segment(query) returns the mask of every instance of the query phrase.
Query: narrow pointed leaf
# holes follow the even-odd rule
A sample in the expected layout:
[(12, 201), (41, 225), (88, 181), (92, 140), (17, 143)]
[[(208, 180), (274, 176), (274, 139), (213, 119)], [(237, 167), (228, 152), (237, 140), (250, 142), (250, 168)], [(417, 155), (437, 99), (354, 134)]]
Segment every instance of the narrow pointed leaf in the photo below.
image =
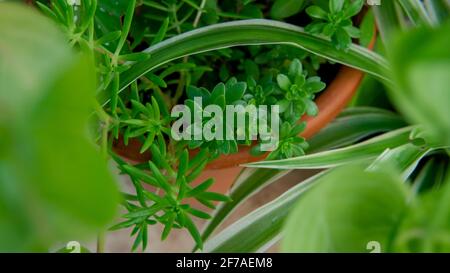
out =
[(371, 159), (382, 153), (385, 149), (394, 148), (407, 143), (410, 142), (410, 134), (413, 127), (407, 127), (391, 132), (387, 133), (364, 142), (347, 147), (334, 150), (326, 151), (299, 157), (281, 160), (271, 161), (263, 161), (251, 164), (247, 164), (248, 167), (268, 168), (287, 169), (306, 169), (329, 168), (339, 166), (345, 164)]

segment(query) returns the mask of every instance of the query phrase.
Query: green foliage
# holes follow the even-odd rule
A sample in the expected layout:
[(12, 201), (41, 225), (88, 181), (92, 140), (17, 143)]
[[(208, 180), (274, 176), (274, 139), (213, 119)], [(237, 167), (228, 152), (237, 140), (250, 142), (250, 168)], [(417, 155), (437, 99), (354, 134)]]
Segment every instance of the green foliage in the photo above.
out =
[[(404, 218), (398, 232), (395, 242), (395, 251), (402, 252), (429, 252), (433, 253), (442, 252), (448, 252), (450, 248), (450, 242), (448, 239), (448, 232), (450, 225), (449, 210), (450, 206), (448, 202), (449, 194), (450, 176), (443, 171), (440, 176), (431, 181), (435, 183), (434, 190), (425, 192), (424, 194), (417, 197), (411, 205), (407, 215)], [(434, 165), (433, 162), (430, 166)]]
[[(371, 250), (370, 243), (374, 242), (380, 246), (380, 252), (445, 252), (449, 250), (448, 231), (449, 223), (448, 214), (449, 207), (448, 200), (449, 186), (445, 171), (441, 177), (429, 182), (434, 183), (435, 190), (416, 195), (416, 184), (413, 188), (402, 185), (402, 180), (391, 167), (392, 163), (397, 164), (399, 159), (404, 160), (409, 157), (402, 150), (402, 155), (393, 153), (382, 156), (372, 164), (380, 166), (370, 171), (365, 171), (357, 167), (349, 167), (337, 169), (319, 179), (318, 185), (304, 196), (293, 211), (286, 224), (285, 237), (283, 241), (283, 250), (291, 252), (367, 252)], [(411, 163), (402, 163), (406, 170)], [(341, 199), (344, 194), (346, 199)]]
[[(366, 138), (382, 133), (403, 127), (405, 123), (399, 116), (387, 111), (374, 108), (359, 107), (355, 108), (350, 108), (344, 111), (339, 118), (334, 121), (319, 133), (309, 140), (310, 146), (307, 152), (311, 153), (349, 146)], [(235, 186), (231, 190), (229, 194), (233, 201), (219, 206), (213, 219), (209, 222), (202, 235), (203, 239), (207, 239), (215, 229), (229, 216), (231, 212), (249, 197), (259, 190), (285, 176), (291, 172), (277, 169), (266, 169), (246, 168), (238, 177), (235, 182)], [(256, 219), (245, 227), (252, 230), (252, 234), (256, 233), (253, 238), (245, 241), (251, 251), (256, 251), (259, 249), (254, 245), (260, 242), (269, 243), (280, 232), (281, 227), (273, 229), (270, 224), (265, 227), (271, 231), (266, 231), (259, 225), (260, 221), (258, 219), (265, 217), (255, 211), (241, 220), (246, 222), (248, 218)], [(284, 206), (280, 204), (287, 202), (283, 195), (266, 207), (261, 209), (264, 213), (270, 214), (274, 221), (280, 221), (279, 211), (272, 211), (270, 207), (275, 207), (283, 211), (289, 210), (290, 206)], [(242, 241), (240, 234), (239, 223), (234, 223), (232, 230), (236, 231), (228, 234), (230, 240)], [(265, 237), (261, 238), (255, 230), (265, 233)], [(298, 185), (302, 193), (304, 181)], [(293, 188), (285, 193), (287, 194), (297, 191)], [(359, 161), (351, 153), (348, 157)], [(422, 183), (425, 185), (421, 188), (426, 188), (427, 183)], [(312, 181), (319, 177), (313, 177)], [(215, 237), (210, 240), (215, 240)]]
[(366, 252), (368, 243), (372, 241), (380, 242), (383, 252), (390, 244), (390, 236), (394, 232), (399, 219), (406, 208), (407, 190), (401, 180), (390, 174), (365, 172), (358, 168), (352, 167), (338, 169), (320, 178), (315, 187), (304, 195), (294, 209), (286, 224), (282, 250), (288, 252)]
[(284, 98), (280, 99), (277, 103), (280, 107), (280, 113), (283, 113), (284, 119), (292, 123), (297, 121), (302, 116), (306, 113), (308, 116), (316, 116), (318, 113), (318, 109), (313, 100), (314, 100), (315, 96), (326, 87), (325, 83), (321, 82), (320, 78), (316, 76), (312, 77), (307, 77), (306, 73), (303, 69), (301, 62), (297, 59), (294, 59), (289, 68), (288, 74), (279, 74), (277, 77), (278, 86), (282, 91)]
[[(215, 208), (213, 201), (227, 202), (231, 200), (226, 196), (208, 191), (215, 180), (209, 179), (194, 187), (191, 184), (198, 176), (208, 160), (205, 152), (201, 152), (191, 159), (186, 149), (181, 152), (178, 166), (172, 166), (166, 150), (164, 140), (159, 139), (154, 142), (150, 148), (153, 158), (148, 164), (134, 166), (125, 162), (118, 156), (112, 155), (123, 173), (129, 175), (136, 189), (136, 194), (125, 194), (126, 200), (124, 205), (128, 212), (124, 216), (126, 220), (113, 226), (110, 230), (133, 227), (131, 235), (136, 235), (133, 251), (141, 244), (144, 251), (147, 246), (147, 225), (163, 224), (165, 227), (160, 239), (165, 240), (173, 228), (186, 228), (195, 240), (197, 245), (201, 248), (202, 242), (198, 231), (191, 219), (192, 216), (205, 219), (211, 218), (208, 213), (193, 208), (187, 203), (186, 198), (193, 198), (209, 208)], [(159, 194), (143, 186), (143, 183), (152, 186)]]
[[(410, 132), (409, 140), (403, 139), (398, 142), (396, 147), (378, 151), (378, 157), (368, 165), (358, 160), (357, 153), (345, 153), (363, 144), (359, 144), (335, 151), (348, 159), (347, 163), (359, 163), (359, 167), (353, 166), (335, 169), (319, 179), (311, 190), (302, 195), (287, 221), (283, 246), (284, 251), (301, 252), (368, 252), (372, 250), (384, 252), (448, 252), (449, 242), (448, 196), (450, 184), (448, 172), (448, 152), (440, 148), (448, 148), (448, 136), (443, 121), (448, 115), (442, 101), (449, 101), (443, 91), (448, 84), (442, 74), (450, 71), (446, 65), (448, 41), (443, 34), (449, 26), (444, 25), (436, 29), (420, 28), (398, 36), (396, 43), (386, 45), (386, 49), (391, 61), (393, 84), (389, 86), (394, 104), (404, 113), (406, 118), (415, 123), (421, 124), (422, 128), (417, 127)], [(315, 166), (328, 167), (325, 160), (330, 159), (337, 164), (332, 150), (295, 159), (256, 163), (251, 166), (265, 167), (269, 166), (280, 169), (309, 167), (309, 160), (320, 159), (321, 163)], [(428, 14), (410, 13), (409, 8), (421, 9), (421, 3), (414, 1), (404, 1), (403, 5), (410, 5), (405, 11), (411, 21), (426, 21)], [(252, 213), (241, 221), (251, 219), (257, 223), (259, 216), (274, 213), (282, 201), (277, 200), (263, 211)], [(239, 239), (240, 234), (251, 228), (242, 224), (242, 229), (231, 225), (227, 238), (232, 242)], [(278, 234), (267, 227), (259, 232), (269, 241)], [(394, 30), (388, 29), (397, 27), (387, 24), (379, 24), (386, 33)], [(331, 128), (324, 131), (321, 137), (327, 143), (326, 134), (330, 132)], [(257, 240), (253, 239), (246, 244), (256, 244)], [(378, 13), (378, 19), (383, 18), (383, 13)], [(349, 119), (353, 115), (345, 113)], [(364, 151), (369, 154), (370, 148)]]
[[(336, 124), (349, 121), (352, 134), (344, 136), (331, 126), (324, 134), (332, 134), (335, 138), (322, 134), (310, 149), (344, 148), (303, 157), (308, 147), (306, 141), (297, 135), (305, 129), (305, 123), (296, 124), (303, 115), (316, 116), (318, 111), (313, 99), (327, 86), (320, 78), (331, 63), (337, 62), (366, 71), (385, 84), (394, 80), (389, 73), (387, 62), (377, 54), (352, 44), (352, 38), (360, 38), (360, 43), (365, 46), (372, 40), (374, 28), (373, 15), (369, 12), (363, 19), (360, 30), (353, 26), (353, 20), (360, 11), (364, 1), (284, 1), (191, 1), (107, 1), (83, 0), (80, 7), (69, 6), (65, 1), (47, 1), (39, 6), (43, 12), (56, 21), (66, 35), (66, 39), (76, 50), (85, 53), (96, 65), (98, 99), (103, 108), (97, 107), (96, 133), (104, 153), (108, 151), (119, 167), (120, 171), (130, 177), (135, 190), (132, 194), (124, 193), (125, 220), (111, 229), (132, 228), (131, 233), (135, 238), (134, 249), (147, 247), (149, 225), (161, 224), (165, 227), (161, 237), (165, 239), (173, 229), (183, 228), (188, 230), (200, 249), (208, 233), (202, 237), (190, 217), (210, 218), (208, 213), (193, 208), (187, 204), (187, 198), (194, 198), (208, 208), (215, 208), (214, 201), (223, 202), (224, 212), (215, 219), (209, 233), (223, 220), (230, 211), (252, 193), (281, 175), (278, 170), (266, 170), (254, 174), (232, 194), (233, 202), (228, 197), (207, 191), (214, 182), (211, 178), (196, 186), (191, 185), (207, 164), (221, 155), (238, 152), (240, 145), (253, 145), (248, 133), (236, 128), (225, 128), (236, 135), (245, 135), (244, 140), (234, 141), (203, 140), (199, 141), (176, 141), (171, 138), (169, 130), (172, 123), (169, 113), (173, 106), (183, 103), (195, 111), (203, 111), (209, 105), (219, 105), (222, 112), (228, 104), (245, 106), (279, 105), (282, 110), (281, 140), (277, 150), (271, 153), (267, 159), (283, 159), (288, 161), (269, 161), (253, 165), (274, 168), (313, 168), (332, 167), (361, 159), (368, 163), (387, 148), (394, 148), (420, 140), (421, 135), (411, 135), (411, 128), (401, 129), (350, 147), (345, 147), (375, 134), (398, 128), (404, 124), (400, 118), (384, 113), (358, 115), (371, 120), (364, 129), (357, 115), (352, 118), (341, 118)], [(304, 190), (300, 190), (281, 206), (270, 206), (262, 214), (252, 215), (252, 223), (243, 226), (243, 232), (238, 228), (222, 238), (233, 238), (208, 249), (228, 250), (248, 242), (248, 250), (255, 250), (276, 235), (289, 208)], [(151, 154), (149, 162), (134, 165), (126, 162), (115, 153), (114, 144), (117, 139), (122, 139), (126, 146), (133, 140), (141, 143), (141, 153)], [(271, 17), (279, 19), (303, 17), (303, 10), (313, 19), (306, 18), (307, 31), (288, 24), (266, 20), (251, 20), (225, 23), (232, 20)], [(428, 154), (429, 150), (419, 151), (415, 145), (413, 149), (394, 149), (393, 155), (409, 155), (403, 164), (412, 164)], [(252, 224), (275, 217), (283, 209), (284, 216), (260, 229), (268, 236), (259, 237)], [(202, 108), (195, 104), (193, 98), (198, 96), (204, 99)], [(261, 142), (251, 150), (260, 155)], [(202, 126), (210, 126), (207, 118)], [(5, 102), (15, 98), (5, 96)], [(249, 182), (256, 186), (249, 190)], [(0, 126), (1, 133), (8, 130)], [(244, 48), (237, 45), (252, 45)], [(246, 237), (235, 236), (236, 232)]]
[[(212, 238), (205, 243), (205, 252), (218, 253), (224, 253), (232, 252), (236, 253), (257, 252), (265, 251), (280, 232), (283, 226), (283, 224), (291, 209), (302, 195), (310, 189), (323, 174), (318, 174), (296, 185), (271, 202), (257, 209), (240, 219)], [(258, 175), (255, 176), (251, 181), (257, 183), (265, 181), (262, 179), (255, 179)], [(218, 216), (224, 216), (220, 212), (213, 220)], [(269, 175), (270, 179), (277, 180)], [(272, 172), (276, 170), (268, 170)], [(206, 229), (210, 232), (212, 230)], [(204, 233), (206, 236), (208, 233)]]
[(289, 122), (284, 122), (281, 127), (280, 136), (280, 140), (278, 144), (278, 148), (272, 152), (268, 155), (267, 160), (280, 159), (290, 158), (305, 155), (305, 151), (309, 146), (304, 138), (299, 136), (300, 132), (304, 130), (306, 126), (305, 122), (292, 126)]
[(299, 12), (304, 8), (305, 2), (304, 0), (276, 0), (271, 9), (271, 17), (275, 19), (282, 19), (293, 16)]
[[(119, 117), (123, 120), (119, 120), (118, 126), (123, 125), (126, 127), (123, 137), (126, 144), (130, 138), (143, 137), (145, 140), (141, 148), (140, 153), (143, 153), (151, 147), (155, 139), (155, 138), (164, 139), (164, 135), (169, 136), (170, 132), (168, 126), (170, 119), (161, 115), (159, 105), (155, 98), (151, 98), (152, 103), (147, 103), (145, 106), (138, 101), (134, 100), (131, 100), (132, 107), (131, 112), (124, 108), (124, 114)], [(133, 117), (133, 119), (124, 119), (128, 117)], [(116, 133), (116, 139), (120, 136)], [(118, 128), (116, 132), (119, 132)]]
[[(192, 114), (199, 110), (204, 116), (206, 112), (205, 108), (211, 105), (218, 106), (224, 120), (220, 120), (220, 130), (212, 120), (218, 118), (217, 113), (210, 113), (209, 118), (202, 118), (202, 124), (193, 123), (187, 130), (191, 131), (191, 135), (195, 135), (195, 127), (202, 128), (208, 128), (216, 132), (221, 134), (220, 140), (213, 139), (209, 140), (205, 138), (198, 140), (193, 139), (189, 141), (188, 146), (191, 149), (199, 148), (204, 149), (208, 149), (214, 157), (224, 154), (236, 153), (238, 150), (238, 145), (237, 134), (239, 134), (239, 128), (229, 128), (227, 125), (224, 129), (223, 124), (228, 124), (226, 120), (226, 105), (237, 105), (242, 103), (243, 96), (247, 89), (247, 84), (244, 82), (238, 82), (235, 78), (231, 78), (226, 84), (222, 83), (218, 84), (211, 92), (204, 88), (198, 88), (190, 85), (187, 90), (188, 99), (184, 103), (190, 107)], [(230, 133), (231, 131), (235, 139), (231, 140), (226, 140), (225, 135)], [(197, 105), (194, 99), (196, 98), (202, 98), (203, 105)], [(250, 136), (245, 132), (245, 139), (248, 143), (250, 140)]]
[[(450, 111), (448, 105), (450, 98), (450, 94), (447, 89), (450, 84), (450, 79), (447, 75), (450, 70), (450, 57), (449, 53), (450, 41), (448, 35), (444, 35), (450, 30), (450, 25), (446, 24), (437, 29), (429, 29), (423, 28), (412, 31), (399, 37), (394, 44), (390, 53), (391, 61), (393, 69), (393, 76), (396, 80), (397, 85), (393, 87), (390, 94), (395, 104), (405, 115), (410, 121), (420, 124), (426, 128), (431, 142), (446, 146), (450, 145)], [(413, 55), (409, 54), (414, 51)]]
[(347, 49), (351, 43), (351, 38), (360, 38), (360, 33), (359, 29), (354, 27), (351, 18), (360, 12), (364, 4), (364, 0), (345, 1), (341, 0), (330, 0), (328, 9), (324, 10), (320, 6), (314, 5), (307, 8), (306, 11), (309, 16), (315, 20), (305, 28), (306, 30), (312, 33), (324, 35), (331, 38), (335, 46), (340, 49)]
[(250, 76), (247, 81), (248, 91), (244, 94), (243, 99), (248, 105), (253, 105), (257, 106), (264, 105), (273, 105), (277, 103), (277, 99), (274, 95), (276, 86), (271, 76), (262, 79), (259, 84), (254, 78)]
[(0, 3), (0, 79), (1, 83), (0, 96), (1, 111), (0, 120), (1, 141), (0, 158), (0, 251), (47, 251), (54, 243), (76, 237), (82, 238), (105, 228), (115, 216), (119, 197), (114, 179), (107, 169), (106, 163), (86, 134), (88, 122), (95, 93), (94, 67), (88, 58), (72, 53), (64, 38), (52, 22), (33, 11), (17, 4)]

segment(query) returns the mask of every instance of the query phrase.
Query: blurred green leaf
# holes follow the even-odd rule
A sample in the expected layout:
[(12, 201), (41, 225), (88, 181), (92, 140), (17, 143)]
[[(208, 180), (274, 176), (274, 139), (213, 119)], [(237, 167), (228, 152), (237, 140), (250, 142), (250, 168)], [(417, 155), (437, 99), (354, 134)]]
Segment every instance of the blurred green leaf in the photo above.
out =
[(423, 195), (418, 196), (417, 200), (413, 203), (411, 208), (401, 227), (399, 229), (395, 244), (395, 251), (400, 252), (405, 252), (448, 253), (450, 249), (449, 231), (450, 227), (450, 173), (447, 171), (446, 177), (441, 185), (437, 185), (435, 189), (427, 192)]
[(391, 89), (390, 94), (396, 105), (405, 115), (410, 121), (423, 125), (432, 133), (431, 141), (443, 145), (450, 145), (450, 108), (447, 106), (450, 101), (450, 92), (447, 91), (450, 84), (450, 50), (450, 37), (448, 34), (450, 31), (450, 23), (436, 29), (423, 28), (412, 31), (406, 34), (401, 35), (393, 45), (390, 51), (390, 57), (393, 69), (393, 75), (397, 85)]
[(389, 249), (391, 237), (406, 207), (407, 191), (399, 178), (389, 173), (374, 172), (366, 172), (359, 168), (351, 166), (332, 171), (318, 180), (316, 186), (305, 194), (290, 215), (286, 223), (284, 238), (282, 242), (282, 250), (288, 252), (370, 252), (367, 248), (369, 242), (379, 242), (382, 251)]
[(87, 135), (87, 125), (95, 92), (95, 72), (93, 66), (87, 59), (73, 54), (69, 49), (64, 37), (58, 31), (53, 24), (30, 8), (10, 3), (0, 3), (0, 86), (0, 127), (3, 133), (0, 158), (0, 249), (11, 251), (43, 251), (54, 242), (85, 235), (103, 229), (115, 215), (119, 197), (114, 179), (107, 169), (105, 161)]
[(294, 15), (300, 12), (304, 6), (304, 0), (276, 0), (271, 9), (270, 13), (272, 18), (277, 19), (283, 19)]
[(385, 1), (382, 5), (374, 6), (373, 8), (376, 21), (377, 28), (380, 33), (382, 40), (385, 44), (389, 42), (394, 38), (397, 33), (401, 28), (401, 21), (402, 23), (401, 17), (397, 12), (396, 6), (396, 2), (392, 1)]
[(360, 45), (366, 47), (368, 47), (373, 39), (376, 31), (375, 22), (375, 20), (373, 10), (369, 10), (365, 15), (361, 23), (360, 28), (361, 32), (360, 39)]
[(421, 0), (399, 0), (398, 2), (403, 9), (406, 14), (409, 18), (412, 23), (419, 26), (420, 25), (433, 25), (433, 21), (432, 20), (429, 16)]

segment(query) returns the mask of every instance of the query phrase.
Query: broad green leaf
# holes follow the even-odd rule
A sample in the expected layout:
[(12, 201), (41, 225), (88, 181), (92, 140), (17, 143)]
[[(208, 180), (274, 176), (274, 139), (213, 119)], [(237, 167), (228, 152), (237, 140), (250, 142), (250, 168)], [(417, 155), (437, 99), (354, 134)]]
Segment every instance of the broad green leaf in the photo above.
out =
[(246, 167), (287, 169), (307, 169), (330, 168), (354, 162), (361, 162), (376, 157), (386, 149), (390, 148), (394, 148), (407, 143), (410, 142), (410, 134), (413, 127), (406, 127), (375, 137), (364, 142), (347, 147), (293, 158), (273, 161), (263, 161), (245, 165)]
[(367, 248), (370, 242), (377, 242), (381, 247), (382, 252), (388, 251), (391, 243), (391, 237), (402, 215), (406, 208), (407, 190), (405, 186), (398, 177), (390, 173), (372, 172), (366, 172), (357, 167), (351, 166), (334, 170), (318, 180), (316, 186), (309, 191), (300, 199), (287, 220), (282, 243), (282, 251), (291, 252), (370, 252)]
[(106, 44), (114, 41), (120, 38), (121, 36), (121, 31), (114, 31), (106, 34), (96, 41), (97, 44), (100, 45)]
[(137, 53), (127, 54), (119, 56), (119, 60), (124, 61), (143, 61), (151, 57), (148, 54), (140, 52), (141, 53)]
[[(388, 109), (392, 107), (387, 93), (387, 87), (380, 82), (374, 78), (368, 75), (366, 75), (361, 82), (355, 95), (354, 95), (350, 104), (351, 107), (361, 107), (365, 106), (376, 107), (384, 109)], [(380, 42), (376, 45), (381, 46)]]
[(328, 15), (326, 11), (325, 11), (321, 8), (318, 6), (311, 6), (306, 9), (306, 13), (311, 17), (313, 18), (326, 20), (328, 19)]
[[(387, 77), (387, 64), (383, 57), (360, 46), (351, 45), (347, 52), (337, 50), (329, 39), (307, 33), (300, 27), (280, 22), (260, 19), (254, 19), (216, 24), (191, 31), (166, 40), (151, 47), (146, 50), (152, 57), (145, 61), (133, 64), (132, 68), (121, 74), (121, 91), (141, 76), (173, 60), (186, 56), (228, 47), (249, 45), (268, 44), (285, 44), (301, 48), (325, 58), (366, 72), (383, 81), (390, 81)], [(101, 103), (106, 103), (109, 99), (108, 94), (103, 93), (98, 96)]]
[[(61, 69), (61, 67), (66, 67), (70, 64), (71, 58), (69, 47), (61, 46), (64, 36), (55, 29), (51, 22), (15, 4), (2, 2), (0, 5), (1, 9), (0, 24), (0, 91), (0, 101), (1, 107), (0, 122), (10, 122), (22, 115), (47, 93), (41, 92), (51, 87), (52, 82), (47, 79), (48, 75), (56, 75)], [(17, 18), (17, 14), (24, 14), (31, 15), (25, 18)], [(44, 38), (40, 36), (44, 28), (48, 30)], [(26, 26), (19, 29), (13, 27), (20, 23)], [(35, 58), (37, 54), (46, 55), (45, 57)], [(16, 106), (21, 104), (21, 108)]]
[(272, 6), (270, 13), (271, 17), (275, 19), (283, 19), (294, 15), (300, 12), (304, 6), (304, 0), (276, 0), (274, 4)]
[(340, 12), (343, 8), (345, 1), (343, 0), (330, 0), (329, 3), (329, 8), (330, 12), (335, 13)]
[(290, 80), (287, 76), (283, 74), (279, 74), (277, 77), (277, 82), (281, 89), (285, 91), (289, 91), (290, 88), (292, 84)]
[(284, 222), (289, 212), (303, 194), (313, 187), (318, 179), (323, 174), (319, 174), (311, 178), (298, 184), (273, 201), (261, 207), (247, 215), (231, 225), (214, 237), (205, 242), (204, 252), (216, 252), (220, 253), (227, 252), (258, 252), (263, 251), (274, 242), (278, 239), (281, 230)]
[(227, 105), (229, 105), (236, 101), (241, 99), (247, 89), (247, 84), (243, 82), (239, 82), (230, 86), (227, 86), (226, 93), (226, 101)]
[(369, 10), (365, 15), (360, 26), (361, 33), (360, 36), (359, 41), (360, 39), (360, 45), (367, 47), (370, 45), (374, 36), (376, 31), (374, 14), (372, 10)]
[(76, 238), (97, 232), (106, 227), (115, 215), (119, 197), (115, 181), (107, 169), (106, 163), (93, 143), (87, 136), (87, 125), (95, 92), (95, 71), (93, 65), (85, 59), (72, 53), (67, 44), (65, 37), (59, 33), (53, 23), (28, 7), (2, 2), (0, 6), (0, 109), (0, 130), (2, 134), (0, 148), (0, 251), (44, 251), (55, 242)]
[(447, 91), (450, 84), (450, 50), (450, 37), (448, 34), (450, 31), (450, 24), (447, 24), (437, 29), (427, 29), (423, 28), (415, 30), (401, 36), (393, 45), (390, 54), (396, 86), (392, 88), (390, 94), (395, 104), (405, 115), (411, 121), (423, 125), (431, 134), (431, 142), (442, 145), (450, 145), (450, 109), (447, 104), (450, 100), (450, 92)]

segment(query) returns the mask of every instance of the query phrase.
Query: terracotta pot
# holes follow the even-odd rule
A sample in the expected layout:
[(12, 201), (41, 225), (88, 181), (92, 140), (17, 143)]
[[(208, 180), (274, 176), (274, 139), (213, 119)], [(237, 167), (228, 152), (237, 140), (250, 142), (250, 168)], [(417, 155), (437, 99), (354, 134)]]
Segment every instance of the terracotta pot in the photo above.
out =
[[(301, 119), (307, 122), (306, 130), (300, 134), (307, 139), (311, 137), (334, 120), (347, 105), (357, 90), (363, 77), (364, 73), (358, 70), (343, 66), (339, 70), (335, 78), (315, 101), (319, 110), (319, 114), (314, 117), (306, 116)], [(224, 155), (209, 164), (199, 177), (193, 184), (199, 183), (210, 177), (215, 178), (215, 182), (211, 189), (213, 191), (225, 194), (229, 190), (237, 176), (243, 168), (239, 165), (262, 160), (266, 156), (255, 157), (250, 155), (248, 146), (241, 146), (238, 153), (228, 155)], [(135, 162), (147, 162), (152, 156), (148, 153), (140, 154), (141, 143), (135, 139), (131, 139), (126, 147), (121, 140), (117, 141), (114, 146), (115, 152), (125, 158)], [(375, 36), (368, 48), (372, 49), (375, 43)]]

